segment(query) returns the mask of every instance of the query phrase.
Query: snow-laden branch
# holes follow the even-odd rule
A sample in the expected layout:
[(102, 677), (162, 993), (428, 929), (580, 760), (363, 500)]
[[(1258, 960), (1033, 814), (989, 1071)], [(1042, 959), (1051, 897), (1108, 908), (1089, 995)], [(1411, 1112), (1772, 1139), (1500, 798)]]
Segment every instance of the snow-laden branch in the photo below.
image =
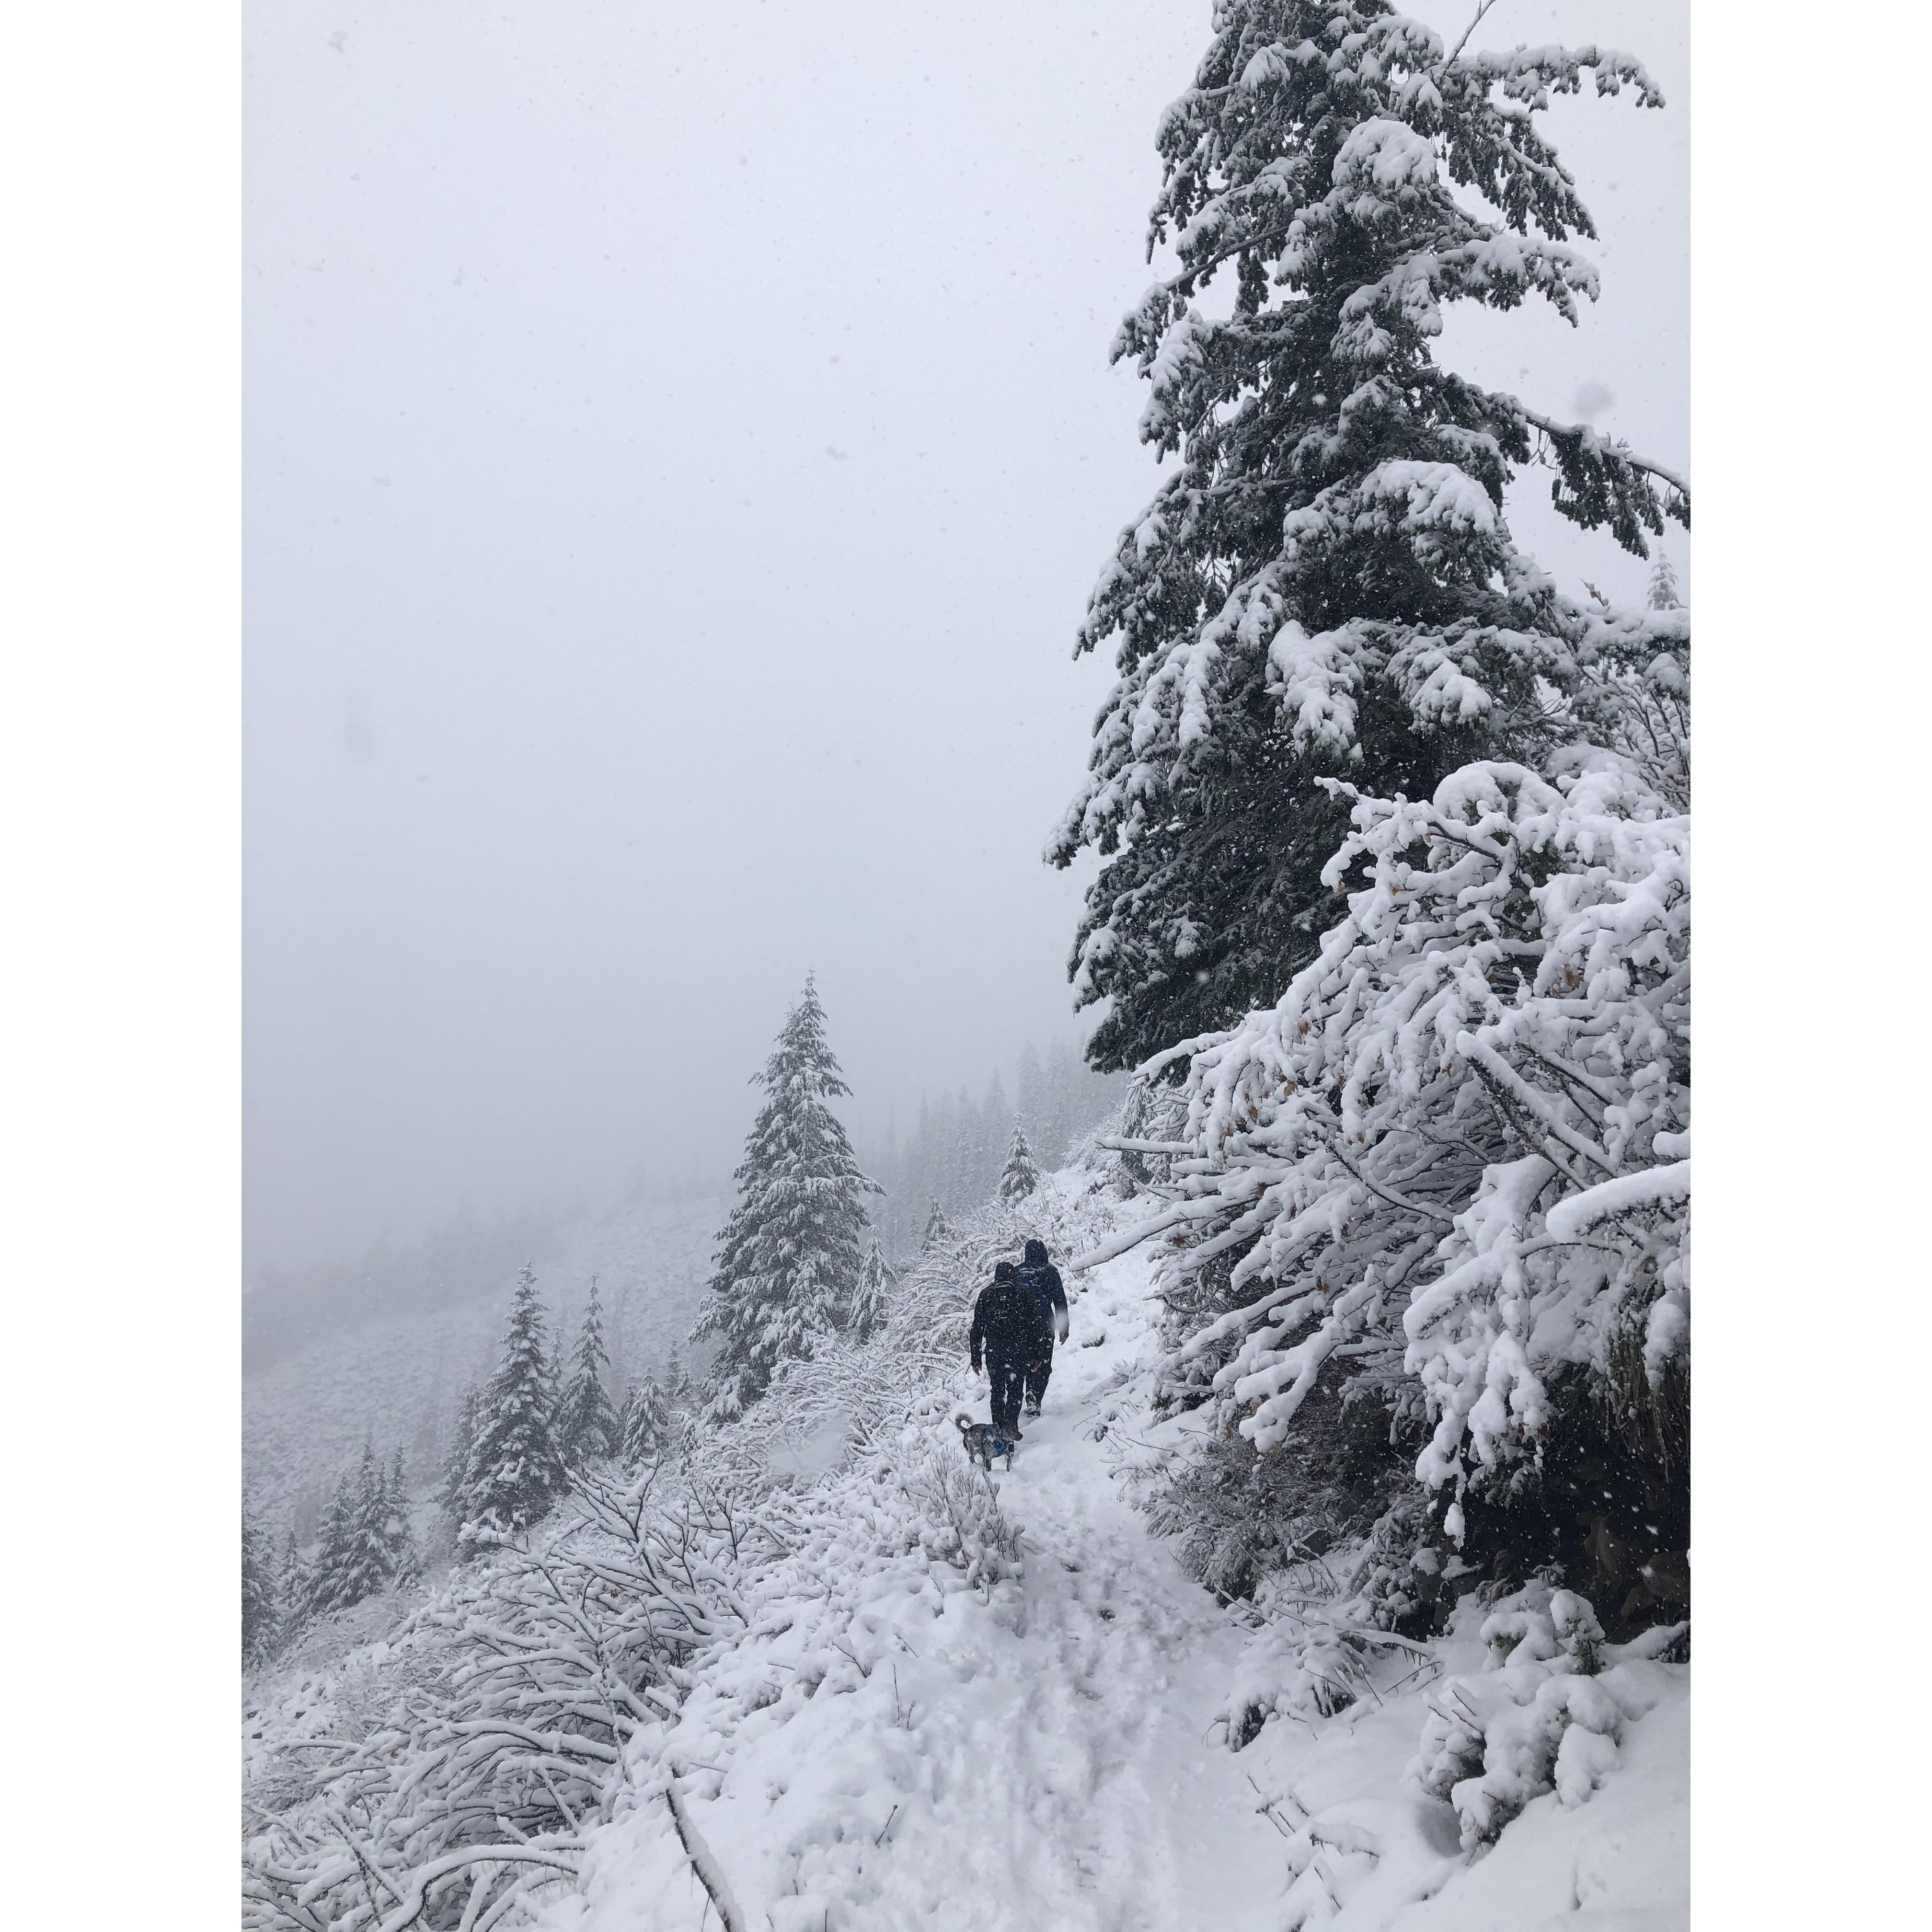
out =
[(1606, 1220), (1643, 1208), (1688, 1199), (1690, 1185), (1690, 1163), (1688, 1159), (1618, 1176), (1566, 1198), (1551, 1208), (1545, 1220), (1549, 1233), (1561, 1240), (1576, 1239)]
[(1513, 406), (1525, 420), (1553, 438), (1586, 442), (1593, 448), (1599, 446), (1613, 450), (1630, 467), (1659, 479), (1689, 505), (1691, 494), (1688, 482), (1678, 473), (1631, 452), (1625, 446), (1604, 436), (1586, 424), (1564, 424), (1539, 412), (1513, 399)]
[(494, 1845), (472, 1847), (430, 1862), (414, 1872), (394, 1912), (381, 1921), (379, 1932), (402, 1932), (418, 1923), (430, 1892), (442, 1880), (479, 1864), (512, 1868), (540, 1866), (574, 1876), (578, 1868), (573, 1855), (584, 1849), (580, 1840), (566, 1839), (530, 1845)]
[(292, 1923), (334, 1932), (397, 1932), (442, 1906), (452, 1886), (468, 1883), (462, 1922), (473, 1928), (498, 1923), (520, 1888), (574, 1869), (569, 1855), (586, 1826), (605, 1821), (627, 1773), (626, 1747), (639, 1731), (674, 1713), (682, 1666), (736, 1614), (722, 1556), (730, 1538), (715, 1508), (686, 1486), (677, 1499), (651, 1496), (652, 1476), (633, 1482), (583, 1472), (578, 1491), (530, 1547), (512, 1546), (460, 1573), (391, 1639), (382, 1668), (395, 1679), (368, 1734), (338, 1745), (302, 1800), (266, 1821), (247, 1849), (244, 1924), (264, 1932)]
[[(1550, 1376), (1569, 1364), (1600, 1370), (1616, 1337), (1634, 1323), (1654, 1374), (1687, 1339), (1688, 822), (1640, 758), (1597, 748), (1560, 760), (1550, 775), (1494, 761), (1463, 768), (1420, 802), (1352, 797), (1353, 830), (1327, 868), (1334, 884), (1363, 878), (1342, 918), (1276, 1006), (1257, 1012), (1189, 1060), (1186, 1154), (1171, 1168), (1180, 1200), (1096, 1250), (1096, 1257), (1159, 1234), (1187, 1234), (1162, 1265), (1178, 1282), (1223, 1251), (1239, 1254), (1225, 1294), (1233, 1304), (1176, 1346), (1168, 1372), (1198, 1389), (1204, 1372), (1227, 1420), (1264, 1450), (1280, 1442), (1330, 1362), (1382, 1336), (1420, 1387), (1436, 1426), (1418, 1471), (1428, 1483), (1465, 1482), (1528, 1448), (1544, 1423)], [(1659, 700), (1634, 676), (1624, 694), (1636, 718)]]

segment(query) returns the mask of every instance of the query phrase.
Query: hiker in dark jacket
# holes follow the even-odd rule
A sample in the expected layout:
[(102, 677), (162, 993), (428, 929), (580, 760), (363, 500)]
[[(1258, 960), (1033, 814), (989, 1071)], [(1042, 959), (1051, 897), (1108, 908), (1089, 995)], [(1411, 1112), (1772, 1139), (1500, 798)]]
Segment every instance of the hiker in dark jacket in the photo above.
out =
[(1025, 1243), (1024, 1262), (1016, 1272), (1020, 1282), (1034, 1293), (1049, 1328), (1048, 1344), (1040, 1359), (1029, 1367), (1025, 1379), (1024, 1412), (1028, 1418), (1038, 1417), (1052, 1368), (1053, 1341), (1065, 1342), (1069, 1330), (1067, 1300), (1060, 1276), (1051, 1263), (1045, 1243), (1036, 1239)]
[(982, 1291), (976, 1302), (970, 1335), (972, 1366), (976, 1373), (984, 1364), (991, 1385), (992, 1420), (995, 1432), (1007, 1441), (1019, 1440), (1018, 1415), (1029, 1366), (1051, 1353), (1052, 1328), (1035, 1293), (1020, 1280), (1012, 1263), (1002, 1261), (996, 1267), (994, 1281)]

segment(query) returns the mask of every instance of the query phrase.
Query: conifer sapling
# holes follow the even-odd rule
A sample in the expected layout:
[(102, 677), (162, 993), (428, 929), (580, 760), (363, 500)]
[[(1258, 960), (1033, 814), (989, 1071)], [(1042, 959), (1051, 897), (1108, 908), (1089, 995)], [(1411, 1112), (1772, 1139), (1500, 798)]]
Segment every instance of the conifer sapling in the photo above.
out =
[(896, 1280), (875, 1235), (868, 1246), (851, 1306), (848, 1331), (854, 1341), (862, 1342), (870, 1340), (883, 1327), (889, 1312), (891, 1292)]
[(1036, 1192), (1040, 1184), (1040, 1176), (1020, 1120), (1015, 1119), (1006, 1159), (998, 1187), (999, 1198), (1010, 1204), (1024, 1198)]

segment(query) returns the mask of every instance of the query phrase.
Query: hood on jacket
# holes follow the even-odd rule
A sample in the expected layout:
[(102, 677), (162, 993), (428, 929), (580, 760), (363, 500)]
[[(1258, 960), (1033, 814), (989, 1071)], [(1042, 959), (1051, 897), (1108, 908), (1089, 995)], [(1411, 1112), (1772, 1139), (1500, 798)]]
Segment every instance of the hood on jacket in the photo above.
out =
[(994, 1272), (995, 1282), (1005, 1282), (1016, 1280), (1016, 1270), (1012, 1262), (1003, 1261), (997, 1264)]
[(1034, 1238), (1026, 1242), (1024, 1252), (1024, 1264), (1029, 1266), (1046, 1265), (1048, 1262), (1048, 1250), (1043, 1241)]

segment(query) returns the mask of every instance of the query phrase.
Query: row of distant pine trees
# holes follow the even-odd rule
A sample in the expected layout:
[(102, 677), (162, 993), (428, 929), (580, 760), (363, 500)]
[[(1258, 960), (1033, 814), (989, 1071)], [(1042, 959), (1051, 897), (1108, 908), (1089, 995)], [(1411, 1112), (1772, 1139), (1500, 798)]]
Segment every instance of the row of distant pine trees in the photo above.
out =
[(418, 1569), (403, 1452), (399, 1447), (386, 1465), (375, 1456), (372, 1444), (366, 1442), (359, 1464), (340, 1476), (322, 1519), (314, 1554), (305, 1555), (292, 1528), (289, 1531), (278, 1556), (260, 1522), (244, 1514), (242, 1543), (242, 1639), (245, 1658), (259, 1662), (316, 1617), (350, 1607), (394, 1582), (411, 1579)]
[[(616, 1456), (633, 1467), (656, 1459), (670, 1439), (680, 1405), (681, 1378), (662, 1384), (648, 1378), (632, 1387), (619, 1408), (608, 1394), (611, 1374), (595, 1278), (575, 1349), (567, 1368), (550, 1350), (535, 1272), (526, 1264), (519, 1276), (495, 1372), (464, 1394), (437, 1495), (460, 1556), (466, 1558), (517, 1534), (547, 1515), (584, 1463)], [(291, 1528), (275, 1561), (266, 1532), (253, 1517), (244, 1517), (243, 1543), (243, 1641), (245, 1655), (256, 1662), (270, 1655), (316, 1618), (350, 1608), (394, 1583), (410, 1581), (421, 1567), (411, 1522), (412, 1504), (400, 1448), (386, 1466), (366, 1444), (360, 1465), (340, 1478), (313, 1550), (306, 1553)]]
[(617, 1457), (633, 1467), (657, 1459), (670, 1439), (677, 1390), (646, 1378), (634, 1384), (619, 1407), (610, 1397), (611, 1367), (604, 1340), (601, 1304), (594, 1276), (577, 1344), (567, 1364), (560, 1362), (548, 1346), (547, 1325), (534, 1273), (526, 1264), (518, 1276), (496, 1370), (487, 1383), (465, 1392), (442, 1474), (439, 1504), (454, 1530), (458, 1554), (466, 1558), (515, 1536), (542, 1518), (570, 1486), (574, 1472), (587, 1464)]

